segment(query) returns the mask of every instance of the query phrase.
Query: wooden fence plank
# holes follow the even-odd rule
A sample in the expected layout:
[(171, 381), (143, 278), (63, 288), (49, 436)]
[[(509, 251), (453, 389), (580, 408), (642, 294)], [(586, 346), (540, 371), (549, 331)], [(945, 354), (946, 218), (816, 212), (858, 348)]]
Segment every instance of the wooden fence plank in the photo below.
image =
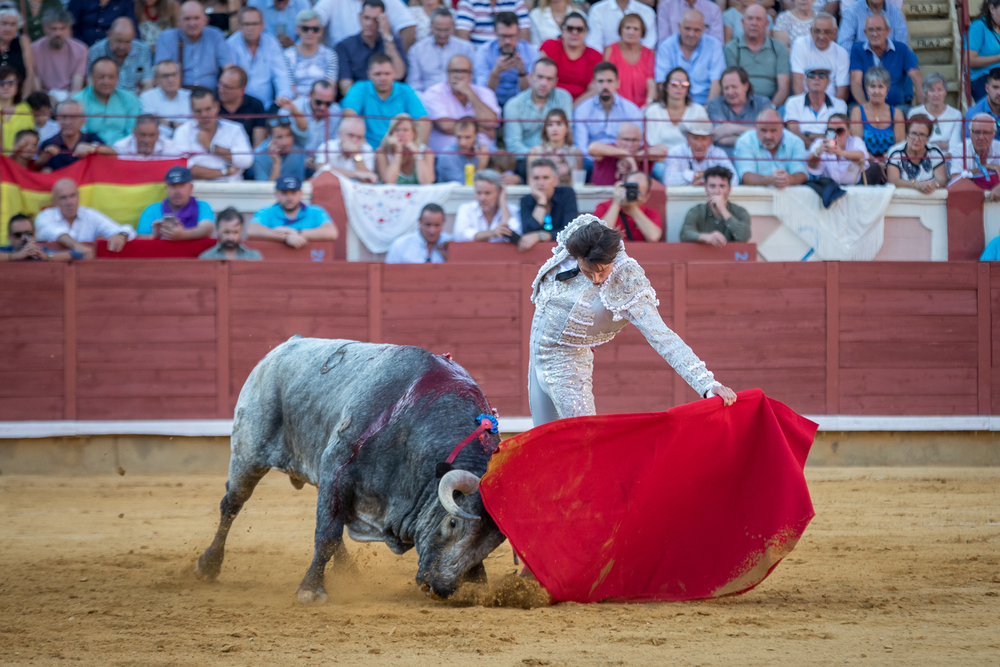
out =
[(840, 291), (841, 314), (853, 316), (932, 315), (950, 316), (957, 315), (975, 316), (977, 312), (977, 301), (976, 292), (969, 290), (951, 290), (877, 289), (850, 287)]
[(268, 316), (277, 313), (288, 315), (336, 314), (354, 317), (367, 317), (369, 305), (368, 290), (350, 289), (315, 289), (309, 285), (296, 288), (279, 287), (271, 288), (263, 287), (251, 289), (230, 289), (230, 311), (236, 313), (258, 313), (262, 316)]
[[(64, 312), (58, 317), (32, 317), (14, 318), (0, 317), (0, 349), (7, 349), (11, 346), (26, 343), (52, 343), (62, 345), (64, 341)], [(65, 313), (65, 303), (62, 309)]]
[(520, 265), (514, 264), (508, 265), (496, 264), (490, 265), (450, 264), (385, 264), (383, 268), (383, 292), (394, 292), (467, 291), (471, 285), (481, 286), (486, 294), (494, 290), (513, 291), (520, 289)]
[(908, 396), (973, 396), (977, 394), (977, 368), (866, 368), (864, 369), (841, 369), (841, 393), (846, 396), (885, 395)]
[(825, 407), (826, 414), (839, 414), (840, 406), (839, 400), (840, 392), (840, 328), (841, 302), (839, 262), (826, 262), (826, 315), (825, 324), (826, 332)]
[(77, 347), (77, 367), (80, 372), (103, 369), (125, 372), (133, 370), (183, 370), (216, 369), (218, 349), (216, 342), (160, 343), (151, 343), (143, 342), (109, 345), (102, 342), (96, 343), (79, 343)]
[(77, 291), (77, 299), (78, 309), (81, 314), (94, 315), (119, 315), (125, 313), (132, 315), (214, 315), (216, 311), (215, 297), (216, 293), (215, 286), (207, 287), (172, 288), (92, 287), (82, 288)]
[(78, 390), (81, 398), (154, 397), (204, 397), (215, 405), (217, 376), (216, 369), (186, 370), (133, 370), (127, 373), (111, 370), (96, 370), (80, 371), (78, 379)]
[(338, 317), (334, 315), (294, 316), (263, 318), (256, 314), (232, 313), (230, 319), (230, 328), (233, 341), (259, 338), (271, 343), (280, 343), (297, 334), (306, 337), (343, 338), (358, 340), (365, 340), (369, 333), (367, 317)]
[(932, 343), (919, 340), (903, 341), (865, 342), (840, 342), (840, 368), (976, 368), (978, 364), (978, 347), (975, 341), (958, 344), (947, 341)]
[(381, 264), (373, 264), (369, 266), (368, 277), (366, 312), (368, 319), (368, 341), (374, 343), (381, 343), (383, 339), (383, 300), (385, 296), (383, 292), (383, 270)]
[(214, 265), (210, 262), (201, 262), (194, 260), (150, 259), (116, 259), (116, 260), (76, 263), (72, 265), (78, 267), (77, 288), (166, 288), (170, 289), (212, 287), (215, 280)]
[(840, 326), (840, 339), (842, 343), (854, 342), (921, 341), (928, 344), (953, 342), (954, 343), (977, 342), (979, 319), (975, 316), (842, 316)]
[(63, 288), (61, 284), (58, 289), (40, 289), (30, 286), (19, 288), (9, 284), (4, 284), (5, 291), (0, 291), (0, 312), (6, 318), (35, 317), (61, 317), (64, 311)]
[(216, 319), (214, 315), (182, 316), (171, 315), (165, 316), (143, 315), (134, 316), (126, 314), (112, 316), (81, 314), (77, 316), (78, 325), (76, 329), (79, 342), (112, 344), (137, 342), (150, 343), (204, 342), (214, 343), (216, 334)]
[(753, 289), (765, 290), (787, 288), (790, 284), (800, 288), (825, 288), (826, 275), (822, 263), (809, 263), (795, 262), (783, 263), (756, 262), (752, 263), (688, 263), (688, 289), (692, 291), (703, 289), (726, 292)]
[(382, 295), (382, 315), (386, 318), (472, 318), (493, 317), (520, 318), (520, 290), (514, 291), (493, 290), (485, 294), (472, 286), (469, 292), (387, 292)]
[[(771, 316), (778, 312), (783, 317), (791, 319), (807, 318), (821, 320), (825, 312), (825, 288), (808, 288), (787, 287), (762, 290), (752, 289), (737, 289), (711, 292), (692, 290), (688, 293), (688, 302), (687, 313), (692, 316), (713, 315), (727, 315), (733, 317), (760, 314)], [(736, 326), (736, 319), (731, 322)]]
[[(687, 265), (680, 263), (673, 265), (673, 310), (672, 323), (674, 332), (683, 339), (686, 335), (687, 309)], [(671, 405), (678, 405), (685, 402), (684, 397), (688, 388), (687, 384), (679, 374), (675, 374), (671, 399)]]
[(841, 399), (842, 414), (869, 415), (892, 415), (911, 416), (926, 415), (943, 416), (976, 414), (977, 406), (977, 399), (976, 395), (958, 396), (898, 396), (894, 395), (886, 396), (869, 395), (865, 396), (851, 396), (843, 395)]
[(64, 419), (64, 402), (61, 392), (59, 396), (45, 397), (22, 397), (0, 398), (0, 421), (29, 421), (60, 420)]
[(216, 377), (216, 410), (219, 418), (227, 418), (233, 415), (229, 408), (230, 366), (230, 319), (232, 308), (230, 296), (230, 277), (229, 268), (232, 262), (221, 262), (217, 265), (216, 274), (216, 281), (214, 301), (216, 306), (216, 361), (215, 365)]
[(231, 290), (244, 289), (291, 289), (307, 287), (319, 290), (368, 290), (368, 268), (367, 264), (340, 262), (333, 263), (315, 262), (254, 263), (254, 266), (241, 266), (241, 262), (233, 262), (230, 268), (230, 286)]
[(978, 283), (976, 272), (976, 263), (970, 262), (842, 262), (840, 269), (840, 282), (842, 289), (849, 286), (870, 289), (901, 289), (905, 290), (924, 289), (942, 290), (955, 289), (965, 289), (976, 290)]
[[(99, 397), (90, 398), (81, 396), (78, 402), (79, 419), (90, 420), (197, 419), (214, 419), (218, 415), (215, 397), (187, 396), (177, 397), (169, 396), (113, 397), (115, 398)], [(227, 412), (232, 414), (231, 406)]]
[(979, 355), (978, 372), (978, 412), (982, 415), (990, 415), (992, 383), (992, 362), (991, 353), (992, 349), (991, 306), (991, 291), (990, 287), (991, 279), (991, 263), (983, 262), (978, 265), (978, 351)]
[(79, 336), (78, 324), (77, 283), (79, 275), (78, 264), (72, 263), (65, 268), (63, 329), (64, 333), (63, 370), (63, 381), (64, 419), (73, 421), (77, 416), (77, 348)]
[(57, 370), (41, 371), (0, 370), (0, 398), (53, 397), (64, 396), (64, 374), (62, 368)]

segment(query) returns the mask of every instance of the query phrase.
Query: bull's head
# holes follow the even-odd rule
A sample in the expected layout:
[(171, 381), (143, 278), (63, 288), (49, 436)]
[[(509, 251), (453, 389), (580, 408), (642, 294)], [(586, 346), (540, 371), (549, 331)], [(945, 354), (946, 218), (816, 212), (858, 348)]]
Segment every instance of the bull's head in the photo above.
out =
[(439, 503), (429, 526), (431, 533), (420, 552), (420, 561), (417, 582), (427, 594), (446, 599), (453, 593), (466, 575), (482, 566), (483, 559), (503, 542), (505, 538), (484, 508), (481, 497), (477, 497), (471, 502), (466, 502), (476, 513), (461, 508), (455, 498), (456, 491), (467, 497), (477, 494), (480, 478), (471, 472), (463, 470), (451, 470), (444, 475), (438, 484), (437, 494)]

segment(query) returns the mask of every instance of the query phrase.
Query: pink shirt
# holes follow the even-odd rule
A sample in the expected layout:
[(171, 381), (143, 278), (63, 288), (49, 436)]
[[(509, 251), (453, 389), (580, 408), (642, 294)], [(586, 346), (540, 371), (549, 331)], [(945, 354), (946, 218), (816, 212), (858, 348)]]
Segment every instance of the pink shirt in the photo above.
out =
[(609, 47), (608, 61), (617, 67), (620, 84), (618, 94), (642, 108), (646, 103), (647, 93), (647, 80), (655, 77), (655, 53), (650, 49), (643, 46), (640, 57), (635, 65), (629, 64), (622, 53), (620, 47), (620, 42), (616, 42)]
[[(444, 119), (458, 120), (466, 116), (476, 117), (471, 101), (464, 106), (453, 94), (447, 80), (428, 88), (421, 96), (428, 116), (431, 120)], [(455, 140), (453, 136), (441, 132), (434, 126), (429, 139), (428, 144), (432, 151), (440, 152), (450, 147)], [(475, 85), (470, 86), (479, 99), (497, 114), (498, 120), (500, 115), (500, 108), (494, 92), (488, 88)], [(478, 139), (481, 143), (493, 145), (491, 141), (485, 134), (480, 134)]]
[(45, 37), (32, 43), (31, 47), (33, 52), (35, 73), (41, 83), (41, 90), (47, 92), (51, 90), (70, 90), (73, 76), (80, 75), (85, 77), (87, 72), (88, 48), (83, 42), (73, 38), (69, 38), (61, 49), (55, 51), (49, 47), (49, 38)]
[(703, 14), (706, 26), (705, 33), (714, 37), (725, 45), (721, 8), (715, 3), (709, 0), (695, 0), (692, 8), (685, 0), (661, 0), (657, 8), (657, 35), (660, 42), (679, 31), (678, 27), (684, 13), (690, 9), (695, 9)]

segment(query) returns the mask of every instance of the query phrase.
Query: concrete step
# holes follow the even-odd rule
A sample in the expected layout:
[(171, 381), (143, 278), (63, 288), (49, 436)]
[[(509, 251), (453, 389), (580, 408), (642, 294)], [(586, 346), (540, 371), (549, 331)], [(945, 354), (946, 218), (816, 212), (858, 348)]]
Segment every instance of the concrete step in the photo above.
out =
[(940, 17), (947, 17), (949, 14), (949, 8), (947, 2), (938, 2), (928, 1), (924, 2), (916, 1), (903, 2), (902, 11), (907, 20)]
[[(919, 55), (920, 51), (932, 49), (946, 49), (951, 50), (954, 43), (952, 36), (936, 36), (932, 37), (928, 36), (913, 37), (911, 32), (910, 42), (909, 47)], [(910, 23), (911, 28), (916, 24)]]
[(920, 69), (921, 73), (925, 77), (932, 72), (937, 72), (944, 76), (947, 81), (952, 82), (957, 81), (957, 67), (953, 64), (931, 64), (925, 65), (921, 64)]
[(947, 19), (928, 19), (908, 22), (909, 37), (911, 42), (916, 38), (937, 37), (946, 37), (951, 39), (953, 35), (953, 29), (951, 21)]
[(921, 67), (928, 65), (946, 65), (953, 64), (954, 56), (953, 49), (944, 49), (922, 50), (916, 52), (918, 62)]

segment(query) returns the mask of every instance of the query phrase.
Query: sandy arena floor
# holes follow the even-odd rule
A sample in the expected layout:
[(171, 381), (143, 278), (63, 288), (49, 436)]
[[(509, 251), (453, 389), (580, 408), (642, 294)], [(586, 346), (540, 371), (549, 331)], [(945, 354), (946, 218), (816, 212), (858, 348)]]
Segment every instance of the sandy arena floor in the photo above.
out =
[[(205, 585), (193, 579), (193, 563), (214, 535), (224, 480), (216, 476), (32, 477), (0, 477), (0, 664), (167, 665), (449, 664), (530, 665), (1000, 665), (1000, 469), (809, 469), (808, 475), (818, 515), (797, 548), (760, 587), (745, 596), (697, 603), (564, 605), (529, 609), (434, 602), (414, 586), (415, 555), (394, 556), (382, 545), (348, 543), (360, 564), (360, 573), (349, 580), (327, 575), (328, 603), (317, 606), (300, 605), (293, 594), (311, 558), (315, 489), (296, 492), (281, 473), (268, 474), (233, 527), (220, 581)], [(494, 592), (515, 568), (506, 544), (486, 562)]]

